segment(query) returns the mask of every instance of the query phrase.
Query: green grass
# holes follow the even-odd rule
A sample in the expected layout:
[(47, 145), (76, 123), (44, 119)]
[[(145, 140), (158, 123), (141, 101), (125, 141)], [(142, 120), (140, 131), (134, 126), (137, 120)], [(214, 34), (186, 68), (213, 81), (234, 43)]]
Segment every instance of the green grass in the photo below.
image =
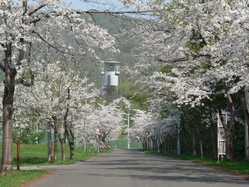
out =
[[(92, 157), (97, 155), (98, 154), (95, 149), (92, 149), (87, 152), (86, 153), (83, 149), (77, 148), (76, 148), (74, 152), (74, 156), (73, 160), (68, 160), (70, 159), (66, 156), (66, 160), (65, 161), (61, 161), (60, 158), (60, 154), (56, 155), (58, 156), (57, 159), (54, 163), (55, 164), (72, 164), (79, 161), (84, 161)], [(66, 149), (66, 155), (68, 155), (69, 155), (69, 149)]]
[[(54, 164), (72, 164), (78, 161), (89, 159), (91, 157), (96, 155), (98, 153), (93, 149), (89, 150), (88, 152), (84, 152), (83, 149), (77, 148), (75, 149), (74, 154), (74, 158), (73, 160), (69, 160), (69, 148), (70, 147), (66, 146), (65, 151), (66, 159), (65, 161), (61, 161), (61, 157), (59, 147), (58, 145), (57, 155), (57, 159), (55, 162), (51, 163), (48, 162), (48, 149), (47, 145), (43, 144), (32, 144), (26, 145), (28, 144), (22, 144), (21, 147), (21, 152), (20, 156), (21, 158), (20, 162), (21, 166), (24, 165), (35, 165)], [(16, 145), (13, 145), (13, 163), (15, 166), (16, 162)], [(1, 156), (1, 148), (0, 150), (0, 158)]]
[(47, 174), (47, 172), (45, 171), (10, 171), (12, 172), (7, 172), (9, 173), (5, 176), (0, 176), (0, 186), (3, 187), (19, 187), (24, 184), (26, 184), (26, 183), (36, 179), (42, 176)]
[[(247, 161), (231, 161), (229, 160), (219, 161), (206, 158), (201, 158), (197, 156), (187, 155), (175, 156), (177, 155), (167, 155), (167, 154), (163, 156), (166, 156), (171, 157), (182, 160), (188, 160), (207, 166), (214, 167), (228, 172), (237, 173), (235, 174), (249, 175), (249, 162)], [(162, 154), (147, 152), (144, 153), (149, 154), (155, 154), (162, 155)]]
[(237, 174), (249, 175), (249, 162), (243, 161), (222, 161), (218, 162), (215, 160), (209, 160), (202, 159), (198, 160), (194, 160), (195, 162), (209, 166), (214, 167), (215, 167), (228, 171), (230, 171)]
[[(127, 147), (128, 141), (126, 136), (122, 136), (124, 137), (121, 137), (117, 140), (111, 142), (113, 148), (123, 149), (127, 149), (128, 145)], [(130, 143), (131, 149), (142, 149), (142, 145), (141, 144), (137, 142), (131, 141), (131, 145)]]
[(181, 155), (183, 156), (178, 156), (179, 159), (186, 160), (190, 160), (195, 162), (201, 164), (208, 166), (215, 167), (219, 169), (221, 169), (232, 172), (238, 174), (242, 174), (249, 175), (249, 162), (247, 161), (232, 161), (228, 160), (220, 161), (215, 160), (206, 158), (201, 158), (197, 156), (187, 155)]
[[(60, 151), (58, 146), (57, 155), (57, 160), (53, 163), (49, 163), (48, 160), (48, 150), (47, 145), (40, 144), (36, 145), (37, 144), (31, 145), (21, 145), (21, 169), (23, 165), (33, 165), (64, 164), (72, 164), (78, 161), (82, 161), (88, 159), (93, 156), (97, 155), (97, 152), (93, 149), (89, 150), (88, 152), (84, 152), (83, 149), (77, 148), (74, 152), (74, 158), (75, 159), (71, 160), (68, 159), (69, 155), (69, 150), (68, 145), (65, 150), (66, 158), (66, 160), (61, 162), (60, 157)], [(36, 171), (14, 171), (8, 172), (6, 176), (0, 176), (0, 187), (19, 187), (23, 184), (33, 180), (47, 174), (47, 172), (38, 170)], [(15, 167), (16, 163), (16, 145), (13, 145), (13, 167)], [(1, 147), (0, 149), (0, 157), (1, 155)]]

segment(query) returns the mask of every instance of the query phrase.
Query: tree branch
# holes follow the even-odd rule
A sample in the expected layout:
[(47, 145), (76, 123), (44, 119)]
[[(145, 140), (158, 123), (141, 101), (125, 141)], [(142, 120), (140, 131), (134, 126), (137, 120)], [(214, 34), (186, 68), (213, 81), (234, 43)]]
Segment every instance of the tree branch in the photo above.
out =
[(172, 63), (183, 62), (189, 59), (186, 57), (180, 57), (182, 58), (177, 58), (166, 60), (165, 60), (161, 58), (158, 59), (159, 62), (168, 63)]
[(43, 4), (39, 6), (33, 10), (28, 13), (29, 16), (31, 16), (43, 8), (47, 6), (47, 4)]
[(73, 56), (73, 55), (67, 52), (60, 49), (49, 42), (40, 34), (37, 32), (33, 31), (33, 33), (37, 35), (40, 39), (50, 47), (54, 49), (58, 52), (62, 53), (63, 54), (67, 54), (71, 56)]
[[(72, 9), (72, 12), (76, 12), (74, 13), (82, 15), (85, 14), (90, 14), (88, 15), (93, 16), (93, 14), (107, 14), (114, 15), (131, 14), (135, 14), (148, 15), (150, 13), (159, 12), (155, 10), (133, 11), (100, 11), (96, 10), (78, 11), (73, 11)], [(44, 12), (42, 14), (44, 18), (49, 18), (53, 16), (60, 16), (62, 15), (61, 12), (52, 11), (48, 13)], [(41, 6), (37, 8), (28, 14), (31, 15), (38, 11), (47, 5), (41, 5)], [(31, 23), (35, 23), (39, 22), (42, 18), (42, 16), (31, 21)]]
[(135, 11), (104, 11), (92, 10), (88, 10), (86, 11), (76, 11), (76, 13), (81, 14), (143, 14), (150, 13), (159, 12), (155, 10), (151, 10)]
[(23, 14), (24, 16), (27, 12), (27, 8), (28, 4), (27, 6), (27, 0), (23, 0), (22, 4), (23, 8)]

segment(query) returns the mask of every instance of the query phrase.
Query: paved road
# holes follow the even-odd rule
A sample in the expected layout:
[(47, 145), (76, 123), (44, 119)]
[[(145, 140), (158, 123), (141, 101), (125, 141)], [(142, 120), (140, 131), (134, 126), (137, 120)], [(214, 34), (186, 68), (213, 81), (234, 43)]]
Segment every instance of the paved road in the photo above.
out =
[(82, 162), (76, 165), (65, 167), (62, 169), (55, 169), (54, 175), (30, 185), (33, 187), (245, 187), (249, 187), (249, 181), (245, 181), (242, 177), (235, 176), (218, 171), (195, 164), (189, 161), (183, 161), (171, 159), (166, 159), (159, 156), (152, 156), (144, 155), (142, 152), (117, 150), (112, 153), (106, 154), (88, 161)]

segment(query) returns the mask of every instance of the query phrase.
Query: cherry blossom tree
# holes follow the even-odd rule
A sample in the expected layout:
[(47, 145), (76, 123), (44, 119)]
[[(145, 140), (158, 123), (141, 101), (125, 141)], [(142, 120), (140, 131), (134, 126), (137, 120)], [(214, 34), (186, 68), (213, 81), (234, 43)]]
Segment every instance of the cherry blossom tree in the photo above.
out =
[(50, 148), (50, 152), (54, 154), (48, 158), (52, 161), (55, 159), (54, 150), (55, 144), (54, 140), (58, 137), (59, 141), (61, 145), (62, 159), (65, 160), (64, 151), (64, 147), (65, 139), (67, 139), (69, 143), (70, 151), (70, 159), (72, 159), (73, 155), (74, 144), (75, 140), (73, 128), (72, 124), (76, 115), (85, 103), (98, 95), (98, 91), (93, 87), (94, 85), (89, 83), (87, 79), (83, 79), (79, 77), (75, 71), (67, 71), (67, 72), (62, 69), (61, 64), (49, 64), (45, 72), (40, 73), (40, 76), (37, 76), (36, 84), (30, 88), (26, 88), (30, 90), (31, 95), (29, 96), (34, 104), (34, 107), (39, 106), (37, 110), (40, 110), (41, 116), (44, 120), (45, 118), (48, 122), (48, 129), (50, 129), (51, 135)]
[(108, 149), (110, 145), (110, 141), (118, 138), (121, 130), (121, 126), (122, 118), (121, 112), (117, 104), (117, 101), (114, 100), (113, 102), (106, 105), (98, 104), (98, 106), (85, 105), (85, 107), (82, 111), (83, 114), (80, 116), (85, 116), (77, 119), (79, 119), (76, 123), (75, 127), (76, 135), (81, 143), (86, 147), (86, 144), (91, 142), (96, 145), (97, 150), (99, 151), (103, 150)]
[[(143, 72), (147, 71), (142, 81), (148, 84), (152, 88), (154, 97), (152, 101), (157, 108), (161, 110), (163, 104), (167, 103), (173, 103), (186, 112), (185, 108), (211, 112), (210, 116), (203, 112), (203, 124), (210, 120), (217, 114), (221, 116), (226, 113), (230, 116), (229, 123), (225, 123), (225, 117), (223, 122), (226, 131), (228, 158), (233, 158), (233, 134), (235, 123), (245, 123), (245, 137), (248, 137), (248, 118), (247, 109), (242, 116), (237, 114), (241, 109), (240, 105), (246, 107), (246, 97), (247, 91), (244, 89), (248, 87), (248, 64), (247, 60), (248, 46), (248, 2), (235, 0), (229, 1), (224, 0), (214, 1), (202, 1), (174, 0), (167, 3), (164, 1), (151, 2), (147, 7), (154, 8), (157, 18), (154, 23), (143, 32), (145, 41), (141, 44), (144, 49), (144, 56), (150, 56), (152, 60), (147, 62), (141, 61), (143, 68)], [(248, 138), (245, 141), (248, 158)], [(139, 3), (139, 1), (130, 1), (127, 3)], [(149, 69), (154, 69), (148, 74)], [(241, 102), (238, 97), (242, 98)], [(245, 121), (241, 122), (244, 117)]]
[(3, 105), (3, 136), (2, 171), (6, 171), (11, 169), (11, 162), (12, 158), (11, 154), (12, 130), (13, 103), (16, 84), (20, 83), (27, 86), (33, 85), (34, 77), (31, 72), (27, 77), (27, 70), (31, 64), (36, 64), (31, 62), (32, 48), (34, 43), (40, 42), (44, 43), (57, 52), (70, 55), (73, 50), (72, 46), (68, 46), (66, 42), (62, 43), (53, 41), (55, 35), (44, 33), (44, 29), (50, 29), (51, 26), (55, 26), (69, 30), (76, 37), (79, 42), (84, 41), (89, 47), (89, 51), (91, 47), (99, 47), (103, 49), (112, 47), (114, 43), (114, 39), (104, 30), (92, 24), (86, 23), (79, 12), (78, 13), (62, 6), (60, 1), (37, 1), (33, 2), (25, 0), (21, 1), (3, 0), (1, 3), (0, 12), (1, 20), (3, 20), (0, 28), (1, 32), (0, 36), (1, 40), (1, 48), (3, 59), (3, 64), (0, 65), (5, 75)]

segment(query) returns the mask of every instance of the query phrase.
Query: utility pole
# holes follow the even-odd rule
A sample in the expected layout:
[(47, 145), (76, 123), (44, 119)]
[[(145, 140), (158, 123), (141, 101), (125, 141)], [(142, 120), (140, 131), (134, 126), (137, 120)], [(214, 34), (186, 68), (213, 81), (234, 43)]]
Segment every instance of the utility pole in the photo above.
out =
[(128, 135), (127, 140), (128, 138), (127, 148), (130, 149), (130, 105), (129, 105), (127, 117), (128, 123), (127, 121), (128, 127)]
[(181, 146), (180, 137), (181, 129), (180, 122), (177, 122), (177, 154), (178, 156), (181, 155)]

